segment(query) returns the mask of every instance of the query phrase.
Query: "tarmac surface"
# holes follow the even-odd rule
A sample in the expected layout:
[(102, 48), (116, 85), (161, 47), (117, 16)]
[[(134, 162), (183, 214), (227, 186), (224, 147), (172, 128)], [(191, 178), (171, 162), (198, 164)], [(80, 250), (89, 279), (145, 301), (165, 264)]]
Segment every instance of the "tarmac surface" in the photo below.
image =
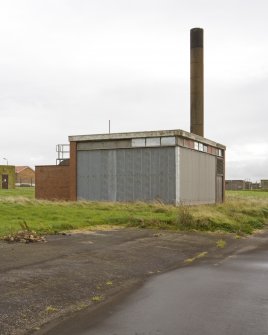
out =
[[(220, 282), (227, 288), (218, 307), (219, 315), (230, 314), (232, 302), (240, 299), (249, 284), (255, 281), (255, 286), (251, 284), (249, 300), (253, 302), (255, 291), (264, 310), (254, 317), (262, 327), (261, 319), (267, 311), (267, 294), (262, 301), (259, 295), (263, 288), (253, 275), (251, 267), (241, 260), (238, 269), (232, 264), (236, 259), (227, 256), (237, 255), (238, 250), (256, 250), (262, 247), (264, 253), (257, 263), (262, 264), (258, 278), (267, 278), (265, 264), (268, 236), (267, 232), (244, 239), (237, 240), (233, 235), (190, 233), (162, 232), (143, 229), (122, 229), (117, 230), (76, 233), (69, 235), (57, 235), (48, 237), (48, 243), (22, 244), (11, 244), (0, 242), (0, 335), (35, 334), (59, 335), (64, 334), (112, 334), (116, 335), (125, 334), (178, 334), (176, 326), (163, 331), (162, 324), (173, 325), (172, 315), (186, 325), (197, 319), (208, 318), (211, 312), (216, 318), (215, 294), (210, 293), (222, 290), (215, 286), (215, 282)], [(215, 245), (220, 238), (226, 241), (226, 248), (220, 249)], [(238, 279), (233, 278), (235, 272), (244, 274), (247, 281), (241, 286), (243, 274)], [(213, 334), (225, 334), (217, 331), (220, 326), (219, 319), (215, 321)], [(153, 329), (146, 326), (147, 321), (141, 318), (147, 314)], [(209, 305), (208, 314), (196, 314), (196, 310), (205, 311)], [(186, 328), (179, 334), (196, 334)], [(199, 331), (200, 327), (197, 322), (196, 332), (210, 334), (206, 331)], [(124, 318), (126, 328), (119, 329), (116, 325), (123, 325)], [(229, 303), (225, 296), (234, 297)], [(172, 313), (177, 310), (182, 311), (179, 315)], [(241, 309), (239, 305), (235, 313), (240, 313)], [(207, 300), (203, 297), (211, 297), (211, 301)], [(224, 284), (223, 278), (228, 281)], [(231, 268), (233, 272), (228, 274)], [(136, 329), (137, 323), (140, 328)]]
[(50, 335), (127, 335), (198, 335), (202, 334), (211, 335), (268, 335), (268, 290), (267, 286), (268, 270), (268, 243), (265, 247), (231, 257), (222, 262), (208, 265), (200, 264), (190, 267), (177, 270), (160, 275), (148, 281), (144, 286), (133, 293), (122, 302), (110, 306), (105, 312), (101, 311), (94, 318), (84, 315), (62, 324), (45, 334)]

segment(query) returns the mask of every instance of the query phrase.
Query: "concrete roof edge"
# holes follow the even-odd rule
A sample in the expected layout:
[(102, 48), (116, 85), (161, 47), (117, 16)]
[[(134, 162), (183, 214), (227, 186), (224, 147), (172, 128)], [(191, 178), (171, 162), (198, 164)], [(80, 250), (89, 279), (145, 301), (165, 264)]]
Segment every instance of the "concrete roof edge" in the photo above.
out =
[(155, 137), (159, 137), (176, 136), (197, 141), (220, 148), (225, 150), (227, 148), (223, 145), (218, 143), (200, 136), (195, 134), (184, 131), (179, 129), (169, 130), (145, 131), (134, 132), (120, 133), (113, 133), (85, 135), (76, 135), (68, 137), (70, 142), (75, 142), (98, 141), (105, 141), (112, 140), (129, 139), (146, 138)]

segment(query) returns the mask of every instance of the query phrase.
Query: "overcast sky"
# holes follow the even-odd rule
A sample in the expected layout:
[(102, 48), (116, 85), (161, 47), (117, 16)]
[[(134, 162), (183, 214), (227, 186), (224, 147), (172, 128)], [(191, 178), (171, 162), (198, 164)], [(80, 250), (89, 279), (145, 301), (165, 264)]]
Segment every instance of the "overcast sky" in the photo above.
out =
[(68, 135), (108, 133), (108, 120), (111, 119), (111, 132), (118, 132), (171, 129), (190, 130), (190, 55), (189, 36), (191, 27), (202, 27), (204, 31), (205, 79), (205, 137), (227, 146), (227, 162), (226, 171), (228, 179), (250, 179), (254, 181), (263, 178), (268, 178), (268, 37), (268, 0), (187, 0), (0, 0), (0, 164), (5, 164), (5, 158), (13, 165), (31, 165), (54, 164), (56, 158), (55, 145), (61, 143), (68, 143)]

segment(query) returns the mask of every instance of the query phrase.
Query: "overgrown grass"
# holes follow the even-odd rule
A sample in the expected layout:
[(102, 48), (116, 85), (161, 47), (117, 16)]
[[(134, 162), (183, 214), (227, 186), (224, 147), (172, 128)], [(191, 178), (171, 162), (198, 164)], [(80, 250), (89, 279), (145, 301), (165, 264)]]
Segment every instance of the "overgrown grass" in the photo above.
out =
[(7, 196), (18, 197), (25, 197), (33, 199), (35, 194), (35, 188), (33, 187), (19, 187), (15, 189), (10, 189), (6, 190), (4, 189), (0, 189), (0, 198), (7, 197)]
[(233, 191), (227, 193), (225, 204), (211, 205), (189, 206), (182, 205), (178, 207), (156, 203), (118, 203), (78, 202), (59, 202), (39, 201), (34, 199), (34, 188), (21, 188), (14, 190), (0, 190), (0, 237), (20, 230), (20, 224), (24, 222), (32, 229), (40, 233), (53, 233), (65, 230), (92, 227), (100, 225), (133, 227), (161, 229), (169, 229), (185, 231), (221, 231), (239, 234), (251, 234), (254, 230), (263, 228), (268, 219), (268, 192), (241, 191), (237, 192)]

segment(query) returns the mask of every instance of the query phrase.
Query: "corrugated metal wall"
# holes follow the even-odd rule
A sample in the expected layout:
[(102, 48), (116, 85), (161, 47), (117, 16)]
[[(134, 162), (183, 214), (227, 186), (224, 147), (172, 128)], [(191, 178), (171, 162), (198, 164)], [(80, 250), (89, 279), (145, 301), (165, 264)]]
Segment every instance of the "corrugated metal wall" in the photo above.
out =
[(175, 159), (175, 147), (166, 147), (164, 148), (142, 148), (128, 149), (106, 150), (78, 151), (77, 156), (77, 193), (78, 199), (117, 201), (145, 201), (159, 199), (168, 203), (176, 203), (176, 183), (175, 178), (176, 174)]
[(176, 186), (180, 189), (177, 192), (177, 202), (188, 203), (193, 203), (197, 204), (202, 203), (215, 203), (216, 199), (216, 162), (217, 158), (214, 156), (196, 151), (177, 147), (176, 150), (178, 150), (177, 155), (179, 162), (179, 182)]

